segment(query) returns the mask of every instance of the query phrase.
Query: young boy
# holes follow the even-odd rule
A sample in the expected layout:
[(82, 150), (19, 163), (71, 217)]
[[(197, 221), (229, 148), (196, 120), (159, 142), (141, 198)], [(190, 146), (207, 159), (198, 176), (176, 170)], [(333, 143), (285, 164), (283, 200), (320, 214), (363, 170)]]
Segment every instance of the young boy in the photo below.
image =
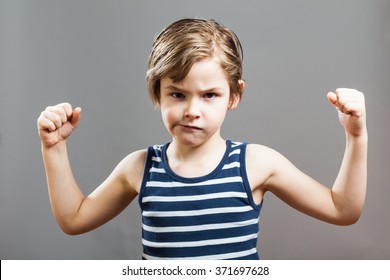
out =
[(237, 107), (245, 86), (242, 76), (242, 52), (239, 40), (232, 31), (212, 20), (184, 19), (171, 24), (156, 37), (148, 62), (147, 81), (149, 92), (155, 105), (160, 108), (165, 127), (172, 136), (172, 142), (132, 153), (122, 160), (107, 179), (89, 196), (83, 196), (73, 176), (67, 154), (66, 140), (76, 128), (80, 119), (81, 108), (74, 109), (67, 103), (47, 107), (38, 118), (38, 126), (47, 178), (50, 200), (54, 215), (63, 231), (69, 234), (79, 234), (95, 229), (120, 213), (138, 194), (142, 217), (143, 259), (259, 259), (256, 246), (259, 229), (258, 221), (264, 195), (268, 190), (299, 211), (326, 222), (341, 225), (349, 225), (358, 221), (365, 199), (367, 170), (367, 133), (365, 121), (365, 107), (363, 94), (353, 89), (339, 89), (326, 95), (330, 102), (338, 111), (340, 122), (345, 127), (346, 147), (341, 168), (332, 188), (326, 187), (303, 173), (276, 151), (261, 145), (227, 141), (221, 137), (220, 131), (226, 112)]

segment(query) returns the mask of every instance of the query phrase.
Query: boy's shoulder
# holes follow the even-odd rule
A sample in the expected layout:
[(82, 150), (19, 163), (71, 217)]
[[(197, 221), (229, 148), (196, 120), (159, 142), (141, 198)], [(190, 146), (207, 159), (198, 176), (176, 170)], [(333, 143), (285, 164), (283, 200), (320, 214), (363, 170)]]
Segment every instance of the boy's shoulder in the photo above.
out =
[(247, 153), (278, 153), (274, 149), (265, 145), (253, 143), (248, 143), (247, 146)]
[(147, 153), (147, 149), (143, 149), (131, 153), (124, 158), (122, 160), (118, 165), (116, 169), (118, 175), (126, 185), (138, 192), (141, 184), (144, 171), (144, 167), (146, 159)]
[(271, 164), (279, 161), (283, 159), (284, 158), (279, 152), (274, 149), (264, 145), (258, 144), (253, 144), (251, 143), (247, 145), (246, 154), (247, 163), (253, 163), (257, 165), (262, 164), (262, 165), (267, 164)]
[(118, 165), (118, 168), (120, 168), (124, 174), (132, 174), (136, 173), (143, 172), (143, 169), (145, 162), (147, 154), (147, 150), (145, 149), (141, 149), (143, 150), (138, 150), (133, 152), (129, 154), (124, 158), (122, 160)]

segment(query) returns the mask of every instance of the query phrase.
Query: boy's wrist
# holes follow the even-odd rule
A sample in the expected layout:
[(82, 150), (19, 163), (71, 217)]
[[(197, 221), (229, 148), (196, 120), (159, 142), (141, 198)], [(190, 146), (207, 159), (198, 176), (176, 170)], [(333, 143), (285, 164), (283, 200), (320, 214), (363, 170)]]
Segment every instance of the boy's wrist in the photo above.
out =
[(367, 129), (363, 129), (359, 134), (351, 134), (346, 132), (346, 136), (347, 142), (351, 142), (351, 141), (356, 143), (367, 144), (368, 142), (368, 134)]
[(63, 141), (59, 142), (54, 145), (46, 145), (42, 142), (41, 144), (42, 152), (53, 152), (57, 153), (61, 152), (66, 151), (66, 141)]

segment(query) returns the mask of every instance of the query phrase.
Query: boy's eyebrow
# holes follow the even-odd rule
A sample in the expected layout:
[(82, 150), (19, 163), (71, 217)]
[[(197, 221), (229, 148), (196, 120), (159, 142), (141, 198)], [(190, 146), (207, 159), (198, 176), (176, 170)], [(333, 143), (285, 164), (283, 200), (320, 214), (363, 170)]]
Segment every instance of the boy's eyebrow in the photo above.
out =
[(181, 88), (171, 84), (167, 86), (166, 85), (165, 89), (176, 91), (177, 91), (181, 92), (185, 90)]
[[(185, 93), (186, 91), (185, 89), (178, 86), (176, 86), (172, 84), (165, 86), (165, 89), (174, 91), (183, 92)], [(211, 87), (211, 88), (203, 90), (200, 91), (203, 92), (210, 92), (222, 90), (224, 89), (220, 87)]]

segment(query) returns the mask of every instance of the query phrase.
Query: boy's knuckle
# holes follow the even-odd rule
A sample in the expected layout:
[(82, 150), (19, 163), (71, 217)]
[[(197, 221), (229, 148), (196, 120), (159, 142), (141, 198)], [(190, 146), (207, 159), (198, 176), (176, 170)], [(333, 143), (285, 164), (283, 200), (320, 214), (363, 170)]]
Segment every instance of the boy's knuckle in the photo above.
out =
[(54, 119), (57, 123), (61, 122), (61, 118), (58, 114), (54, 114)]

